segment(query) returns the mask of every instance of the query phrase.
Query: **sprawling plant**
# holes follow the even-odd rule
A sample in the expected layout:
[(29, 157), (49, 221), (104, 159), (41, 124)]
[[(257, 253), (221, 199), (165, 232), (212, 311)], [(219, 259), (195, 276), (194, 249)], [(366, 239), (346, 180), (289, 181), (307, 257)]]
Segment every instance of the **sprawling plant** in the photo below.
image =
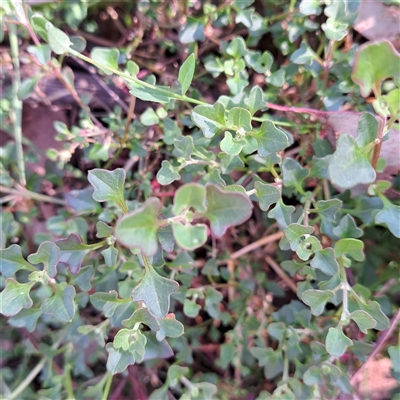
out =
[[(170, 391), (182, 399), (241, 398), (253, 390), (260, 399), (334, 399), (341, 393), (352, 393), (358, 368), (391, 340), (399, 318), (395, 297), (399, 263), (400, 205), (388, 193), (399, 188), (399, 180), (381, 172), (397, 163), (384, 152), (385, 141), (397, 140), (400, 97), (399, 55), (389, 41), (354, 44), (345, 51), (340, 48), (357, 15), (357, 3), (348, 1), (302, 1), (276, 7), (282, 12), (260, 15), (248, 1), (225, 2), (218, 7), (207, 1), (199, 13), (188, 16), (178, 35), (187, 57), (168, 86), (131, 59), (135, 47), (119, 48), (94, 47), (88, 54), (81, 36), (69, 36), (57, 26), (53, 7), (35, 9), (5, 1), (2, 7), (15, 69), (10, 103), (15, 141), (2, 147), (1, 191), (6, 193), (1, 221), (1, 313), (8, 318), (4, 336), (11, 339), (15, 332), (24, 332), (18, 350), (5, 350), (4, 358), (11, 363), (19, 350), (25, 357), (14, 380), (8, 368), (1, 374), (6, 399), (35, 398), (33, 381), (41, 372), (39, 398), (108, 398), (115, 373), (125, 375), (128, 366), (143, 363), (149, 368), (168, 367), (153, 384), (152, 399), (166, 399)], [(20, 116), (21, 100), (31, 94), (42, 75), (19, 81), (19, 38), (28, 33), (34, 44), (24, 49), (24, 56), (39, 66), (43, 74), (53, 71), (81, 106), (80, 126), (68, 127), (60, 121), (55, 127), (65, 149), (46, 152), (54, 167), (45, 177), (61, 189), (63, 171), (86, 185), (66, 192), (63, 199), (38, 193), (39, 177), (25, 172)], [(100, 122), (74, 88), (73, 72), (62, 64), (70, 56), (97, 68), (99, 74), (122, 79), (132, 96), (126, 116), (119, 107)], [(43, 202), (58, 204), (58, 214), (46, 220), (49, 234), (35, 236), (37, 251), (31, 255), (21, 237), (22, 226), (39, 211), (32, 205)], [(220, 349), (214, 370), (233, 368), (226, 383), (218, 382), (218, 374), (200, 374), (192, 367), (194, 354), (207, 341)], [(222, 28), (234, 21), (246, 28), (244, 35), (235, 35), (220, 43), (219, 52), (201, 55), (198, 44), (206, 39), (207, 28)], [(263, 36), (269, 32), (275, 49), (288, 58), (278, 65), (270, 51), (256, 50)], [(138, 4), (141, 16), (151, 22), (160, 12), (161, 5), (151, 1)], [(76, 26), (88, 11), (86, 3), (74, 3), (82, 13), (65, 10), (69, 26)], [(387, 350), (393, 362), (393, 375), (400, 377), (399, 346), (394, 340)], [(215, 103), (205, 91), (214, 84), (210, 77), (226, 85), (228, 95), (218, 95)], [(68, 162), (78, 147), (90, 168), (78, 169)], [(132, 119), (137, 98), (147, 104), (138, 119)], [(314, 84), (314, 109), (306, 105), (307, 89)], [(123, 151), (130, 157), (123, 167), (114, 167)], [(255, 225), (264, 229), (251, 244)], [(287, 88), (297, 87), (297, 94), (291, 99)], [(41, 357), (32, 369), (28, 357)], [(325, 11), (322, 25), (314, 17)], [(289, 27), (274, 22), (289, 18)], [(289, 301), (284, 289), (294, 292)], [(318, 43), (310, 43), (311, 31)], [(283, 283), (277, 286), (274, 272)], [(148, 139), (149, 129), (157, 136)], [(344, 103), (350, 111), (340, 111)]]

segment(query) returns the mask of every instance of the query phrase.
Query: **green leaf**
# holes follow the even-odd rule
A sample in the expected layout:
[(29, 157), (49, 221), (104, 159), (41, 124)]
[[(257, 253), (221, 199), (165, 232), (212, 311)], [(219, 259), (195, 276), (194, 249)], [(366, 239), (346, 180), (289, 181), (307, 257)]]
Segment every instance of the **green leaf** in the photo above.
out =
[(42, 263), (44, 264), (44, 269), (47, 273), (49, 277), (53, 278), (57, 275), (57, 270), (56, 268), (59, 261), (60, 255), (60, 249), (55, 243), (48, 241), (41, 243), (39, 247), (37, 252), (32, 254), (28, 256), (28, 260), (33, 264), (37, 264)]
[(160, 325), (160, 330), (156, 332), (156, 336), (157, 340), (161, 341), (166, 337), (171, 337), (176, 338), (180, 336), (184, 333), (184, 327), (182, 323), (176, 320), (174, 314), (168, 314), (165, 318), (158, 321)]
[(395, 205), (393, 204), (383, 196), (382, 197), (383, 205), (383, 209), (378, 212), (375, 216), (375, 223), (385, 225), (395, 237), (400, 238), (400, 206)]
[(358, 303), (360, 307), (364, 310), (376, 321), (376, 325), (373, 329), (379, 330), (383, 330), (388, 328), (389, 326), (389, 321), (388, 317), (384, 314), (379, 304), (375, 301), (369, 301), (368, 304), (361, 303), (363, 304)]
[(183, 95), (185, 95), (191, 84), (194, 75), (195, 67), (195, 57), (193, 53), (189, 55), (189, 56), (182, 65), (179, 70), (178, 79), (179, 83), (181, 84), (182, 94)]
[(150, 126), (155, 125), (159, 123), (159, 118), (153, 108), (149, 107), (140, 115), (140, 122), (145, 126)]
[(217, 102), (213, 105), (201, 105), (197, 106), (192, 110), (191, 117), (192, 121), (201, 129), (203, 133), (206, 138), (211, 138), (221, 131), (221, 130), (225, 125), (225, 111), (224, 106), (220, 103)]
[(323, 200), (317, 201), (317, 211), (320, 216), (324, 219), (334, 222), (336, 217), (337, 212), (341, 209), (342, 203), (339, 199), (333, 199), (329, 200)]
[(59, 55), (66, 53), (69, 51), (72, 44), (67, 34), (55, 27), (51, 23), (47, 23), (46, 26), (48, 42), (53, 52)]
[(122, 325), (130, 329), (134, 328), (134, 326), (138, 323), (142, 323), (148, 326), (151, 330), (156, 331), (158, 331), (160, 328), (159, 322), (157, 320), (149, 311), (147, 308), (140, 308), (136, 310), (135, 311), (129, 319), (126, 319), (122, 321)]
[(302, 183), (305, 178), (309, 175), (309, 169), (302, 167), (298, 162), (291, 158), (285, 158), (282, 163), (283, 184), (287, 187), (294, 187), (300, 192), (302, 188)]
[(239, 134), (234, 137), (232, 135), (228, 130), (225, 134), (224, 138), (220, 143), (220, 147), (222, 151), (231, 156), (239, 155), (246, 144), (246, 140), (242, 139), (239, 139)]
[(310, 289), (302, 292), (300, 296), (304, 303), (310, 306), (312, 314), (316, 316), (321, 315), (324, 310), (326, 304), (330, 299), (334, 298), (335, 294), (332, 290), (318, 290)]
[(175, 292), (179, 287), (178, 283), (172, 280), (160, 276), (154, 269), (149, 262), (145, 259), (145, 274), (139, 284), (133, 289), (131, 297), (133, 301), (143, 301), (152, 315), (154, 315), (158, 320), (164, 318), (167, 314), (169, 309), (171, 293)]
[(199, 224), (193, 225), (190, 224), (184, 225), (180, 223), (173, 223), (172, 228), (175, 240), (179, 246), (187, 250), (194, 250), (202, 246), (206, 243), (207, 239), (207, 226), (203, 224)]
[(163, 159), (161, 168), (158, 172), (156, 178), (157, 176), (157, 181), (162, 185), (168, 185), (170, 184), (176, 180), (180, 180), (182, 178), (181, 177), (178, 171), (179, 171), (179, 167), (175, 167), (168, 161)]
[(366, 334), (368, 333), (368, 329), (372, 329), (376, 326), (376, 322), (366, 311), (362, 310), (357, 310), (352, 312), (348, 317), (355, 321), (361, 331)]
[(127, 210), (124, 198), (124, 192), (125, 172), (123, 168), (118, 168), (112, 171), (100, 169), (93, 169), (88, 172), (88, 179), (94, 190), (93, 195), (93, 199), (99, 202), (112, 201), (119, 205), (124, 212)]
[(176, 192), (174, 198), (174, 204), (172, 209), (173, 215), (178, 215), (182, 213), (182, 212), (191, 208), (201, 213), (206, 212), (206, 189), (204, 186), (194, 183), (190, 183), (180, 187)]
[(72, 320), (75, 314), (75, 305), (74, 301), (75, 295), (75, 288), (71, 286), (64, 282), (54, 286), (56, 290), (52, 297), (45, 300), (41, 307), (41, 312), (51, 314), (55, 317), (62, 322), (68, 322)]
[(264, 121), (257, 132), (252, 134), (256, 139), (259, 145), (258, 152), (261, 157), (265, 157), (272, 153), (281, 151), (285, 149), (289, 144), (287, 135), (281, 130), (276, 127), (273, 122), (269, 121)]
[(107, 67), (105, 68), (100, 68), (108, 75), (113, 74), (107, 68), (118, 70), (118, 66), (119, 50), (115, 48), (94, 47), (91, 51), (90, 55), (93, 61), (94, 61), (102, 66)]
[(31, 78), (28, 78), (21, 82), (20, 86), (18, 90), (18, 99), (20, 100), (24, 100), (26, 99), (33, 94), (35, 87), (38, 82), (42, 77), (42, 75), (38, 75)]
[(42, 310), (35, 308), (36, 309), (30, 308), (32, 309), (23, 309), (15, 315), (8, 319), (8, 323), (12, 326), (18, 328), (26, 328), (30, 332), (34, 332), (36, 328), (37, 322), (39, 318), (42, 314)]
[[(168, 380), (170, 386), (176, 386), (180, 378), (184, 376), (189, 374), (190, 371), (188, 367), (182, 367), (178, 365), (170, 365), (167, 372)], [(154, 400), (159, 400), (155, 398), (154, 398)]]
[(92, 278), (94, 273), (94, 269), (93, 266), (88, 266), (81, 268), (80, 273), (79, 271), (78, 275), (72, 276), (69, 283), (72, 285), (77, 285), (84, 291), (89, 291), (93, 287), (92, 286), (90, 282)]
[(21, 249), (19, 245), (14, 244), (5, 249), (0, 249), (0, 271), (5, 278), (11, 277), (14, 273), (21, 269), (25, 269), (31, 271), (36, 271), (37, 269), (27, 262), (22, 256)]
[(290, 248), (294, 251), (296, 251), (298, 247), (301, 240), (304, 239), (304, 236), (308, 237), (310, 234), (314, 232), (314, 228), (309, 226), (305, 226), (295, 223), (287, 226), (284, 231), (285, 236), (288, 240), (290, 244)]
[(93, 188), (89, 186), (87, 188), (79, 190), (72, 190), (65, 194), (65, 199), (67, 202), (69, 207), (75, 211), (75, 214), (92, 213), (100, 213), (102, 210), (101, 206), (93, 198)]
[(247, 106), (251, 114), (252, 115), (257, 111), (265, 107), (265, 102), (262, 90), (259, 86), (253, 86), (250, 92), (248, 97), (244, 100), (245, 105)]
[(131, 353), (132, 352), (124, 351), (121, 349), (116, 349), (111, 343), (107, 343), (106, 348), (108, 354), (109, 352), (106, 366), (108, 371), (114, 375), (114, 374), (123, 372), (129, 365), (133, 365), (135, 362), (135, 360)]
[(176, 154), (178, 158), (179, 157), (183, 157), (186, 161), (190, 161), (193, 151), (194, 147), (193, 138), (190, 136), (181, 136), (183, 137), (176, 138), (173, 143), (176, 150), (174, 153), (174, 155)]
[(102, 251), (101, 252), (107, 266), (111, 268), (112, 267), (117, 263), (118, 257), (118, 250), (113, 246), (109, 246), (108, 248)]
[(249, 111), (243, 108), (238, 107), (234, 107), (229, 110), (227, 122), (227, 128), (237, 131), (241, 129), (242, 133), (252, 131), (251, 120), (251, 115)]
[(112, 290), (107, 293), (97, 292), (90, 296), (90, 300), (93, 306), (98, 309), (102, 311), (105, 317), (108, 318), (112, 316), (119, 305), (126, 302), (125, 300), (119, 299), (116, 290)]
[(252, 203), (247, 196), (240, 193), (229, 192), (225, 192), (217, 186), (213, 185), (206, 186), (207, 194), (207, 212), (203, 215), (210, 220), (212, 233), (218, 238), (222, 237), (225, 233), (228, 227), (236, 226), (248, 220), (251, 216), (253, 207)]
[(351, 256), (354, 260), (359, 261), (363, 261), (365, 257), (363, 252), (364, 248), (364, 243), (358, 239), (346, 238), (347, 239), (342, 239), (335, 243), (335, 249), (336, 257), (340, 257), (343, 255), (347, 255)]
[(339, 357), (343, 355), (346, 351), (347, 347), (352, 345), (353, 341), (343, 334), (341, 325), (334, 328), (332, 326), (329, 330), (326, 339), (326, 349), (329, 354), (333, 356)]
[(262, 348), (254, 347), (249, 349), (251, 353), (258, 361), (260, 366), (264, 366), (264, 374), (267, 379), (272, 379), (280, 374), (283, 370), (283, 361), (282, 352), (279, 348), (274, 351), (272, 348)]
[(342, 134), (337, 141), (337, 148), (331, 159), (328, 170), (332, 183), (344, 189), (349, 189), (359, 184), (366, 184), (374, 182), (376, 177), (375, 171), (371, 165), (369, 159), (369, 153), (366, 149), (358, 147), (356, 140), (348, 134)]
[(56, 241), (55, 243), (60, 250), (60, 255), (59, 262), (67, 265), (71, 273), (75, 276), (79, 272), (84, 258), (92, 249), (92, 247), (87, 245), (83, 244), (81, 238), (77, 235), (73, 233), (69, 235), (66, 239), (61, 239)]
[(15, 315), (20, 312), (22, 308), (28, 309), (32, 307), (33, 303), (29, 295), (31, 289), (35, 282), (19, 283), (12, 278), (8, 278), (5, 282), (5, 289), (1, 292), (0, 297), (0, 313), (6, 316), (11, 316)]
[(205, 39), (204, 28), (205, 26), (203, 22), (199, 19), (194, 18), (188, 15), (185, 25), (181, 29), (179, 33), (179, 39), (181, 43), (186, 44), (191, 43), (197, 41), (204, 41)]
[(246, 55), (248, 50), (247, 49), (244, 39), (240, 36), (234, 38), (226, 49), (226, 53), (237, 59), (241, 58)]
[(364, 147), (375, 141), (377, 137), (379, 128), (377, 119), (373, 115), (365, 112), (361, 114), (358, 123), (356, 142), (359, 147)]
[(141, 100), (154, 102), (161, 103), (168, 103), (172, 100), (177, 98), (177, 95), (170, 91), (170, 89), (165, 87), (156, 85), (152, 88), (147, 87), (142, 85), (138, 83), (131, 83), (130, 81), (129, 85), (130, 89), (130, 93)]
[(191, 318), (196, 318), (198, 315), (201, 308), (201, 306), (199, 305), (194, 301), (187, 299), (185, 299), (184, 302), (184, 306), (183, 311), (185, 315)]
[(400, 60), (400, 56), (391, 43), (387, 40), (383, 40), (378, 42), (372, 43), (369, 42), (359, 47), (354, 60), (352, 76), (353, 81), (360, 86), (360, 90), (363, 97), (367, 97), (370, 93), (372, 89), (376, 97), (378, 97), (381, 91), (381, 83), (386, 79), (398, 76), (398, 67)]
[(254, 185), (256, 191), (256, 195), (259, 201), (260, 208), (264, 211), (268, 211), (269, 207), (273, 204), (277, 202), (281, 197), (281, 193), (279, 189), (275, 186), (258, 181), (256, 181)]
[(96, 224), (96, 230), (97, 232), (96, 237), (99, 238), (105, 238), (111, 236), (113, 232), (113, 228), (105, 223), (101, 221), (98, 221)]
[(122, 328), (122, 329), (119, 330), (115, 336), (113, 341), (113, 345), (115, 349), (121, 349), (126, 352), (129, 348), (131, 343), (131, 339), (134, 335), (136, 331), (136, 330)]
[(300, 258), (305, 261), (308, 260), (311, 255), (322, 248), (321, 244), (318, 239), (314, 236), (310, 236), (300, 242), (298, 248), (297, 247), (296, 253), (299, 257)]
[(268, 217), (276, 220), (280, 229), (283, 230), (289, 225), (290, 225), (292, 221), (291, 222), (292, 215), (295, 210), (296, 209), (292, 206), (287, 206), (283, 203), (282, 199), (279, 199), (274, 208), (268, 213)]
[(302, 42), (299, 49), (295, 50), (291, 56), (290, 59), (294, 64), (310, 64), (313, 60), (317, 58), (317, 56), (315, 52), (308, 46), (306, 42)]
[(115, 234), (118, 241), (125, 246), (131, 248), (138, 247), (146, 255), (151, 256), (157, 253), (158, 244), (157, 241), (157, 234), (158, 224), (157, 216), (159, 213), (162, 205), (159, 199), (155, 198), (149, 198), (139, 209), (124, 216), (117, 222), (115, 229)]
[(321, 250), (317, 250), (313, 259), (310, 264), (312, 267), (320, 270), (327, 275), (332, 276), (336, 274), (339, 270), (339, 266), (336, 260), (335, 253), (333, 248), (328, 248)]
[(392, 362), (392, 368), (395, 372), (399, 373), (400, 371), (400, 340), (397, 345), (398, 346), (391, 346), (388, 348), (388, 352)]
[(341, 219), (339, 225), (332, 229), (333, 233), (340, 238), (357, 238), (362, 237), (363, 233), (362, 229), (358, 228), (356, 225), (353, 217), (347, 214)]

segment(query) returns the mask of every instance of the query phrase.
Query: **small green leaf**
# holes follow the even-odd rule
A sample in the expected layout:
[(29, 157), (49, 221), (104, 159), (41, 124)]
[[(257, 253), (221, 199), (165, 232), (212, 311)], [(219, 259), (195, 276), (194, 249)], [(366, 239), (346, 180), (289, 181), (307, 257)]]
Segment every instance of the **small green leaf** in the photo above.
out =
[(359, 47), (354, 60), (352, 76), (353, 81), (360, 86), (360, 90), (363, 97), (367, 97), (370, 93), (372, 89), (377, 98), (381, 92), (380, 87), (382, 82), (386, 79), (398, 76), (398, 67), (400, 60), (400, 56), (391, 43), (386, 40), (375, 42), (369, 42)]
[(293, 53), (290, 58), (290, 62), (291, 61), (295, 64), (310, 64), (314, 59), (318, 58), (315, 52), (308, 46), (306, 42), (302, 42), (299, 48), (293, 52)]
[(30, 97), (33, 93), (35, 89), (36, 85), (42, 77), (42, 75), (38, 75), (30, 78), (28, 78), (21, 82), (20, 86), (18, 90), (18, 99), (20, 100), (24, 100)]
[(258, 197), (260, 209), (264, 211), (268, 211), (269, 207), (273, 204), (277, 202), (281, 197), (281, 193), (279, 189), (275, 186), (258, 181), (256, 181), (255, 184), (256, 196)]
[(393, 204), (383, 196), (382, 197), (383, 205), (383, 209), (378, 212), (375, 216), (375, 223), (385, 225), (395, 237), (400, 238), (400, 206), (395, 205)]
[(359, 261), (363, 261), (365, 257), (363, 252), (364, 248), (364, 243), (358, 239), (346, 238), (347, 239), (342, 239), (335, 243), (335, 252), (337, 257), (341, 257), (343, 255), (347, 255), (351, 256), (354, 260)]
[(197, 106), (192, 110), (191, 117), (192, 121), (201, 129), (203, 133), (206, 138), (211, 138), (221, 131), (221, 130), (225, 125), (225, 110), (222, 104), (217, 102), (213, 105), (201, 105)]
[(376, 326), (376, 322), (366, 311), (362, 310), (354, 310), (348, 317), (355, 321), (361, 331), (366, 334), (368, 333), (368, 329), (372, 329)]
[(372, 114), (364, 112), (361, 115), (359, 119), (358, 124), (356, 142), (359, 147), (364, 147), (368, 145), (373, 142), (377, 137), (378, 133), (378, 129), (379, 129), (377, 120)]
[(156, 336), (157, 340), (161, 341), (162, 340), (166, 337), (171, 337), (175, 338), (181, 336), (184, 332), (184, 328), (183, 324), (175, 319), (175, 315), (173, 314), (168, 314), (165, 318), (158, 321), (160, 325), (160, 330), (156, 332)]
[(159, 118), (153, 108), (149, 107), (140, 115), (140, 122), (145, 126), (150, 126), (155, 125), (159, 123)]
[(139, 209), (124, 216), (117, 222), (115, 229), (115, 234), (118, 241), (125, 246), (131, 248), (138, 247), (146, 255), (151, 256), (157, 253), (158, 244), (157, 241), (157, 234), (158, 224), (157, 216), (159, 213), (162, 205), (159, 199), (155, 198), (149, 198)]
[(112, 201), (119, 205), (124, 212), (127, 210), (124, 198), (124, 192), (125, 172), (123, 168), (118, 168), (112, 171), (100, 169), (93, 169), (88, 172), (88, 179), (94, 190), (93, 195), (93, 199), (99, 202)]
[(158, 320), (164, 318), (167, 314), (169, 309), (171, 293), (175, 292), (179, 287), (178, 283), (170, 279), (165, 278), (159, 275), (154, 269), (149, 262), (145, 260), (145, 274), (139, 284), (133, 289), (131, 297), (133, 301), (143, 301), (152, 315), (154, 315)]
[(108, 75), (113, 74), (107, 68), (111, 69), (118, 70), (118, 66), (119, 50), (115, 48), (94, 47), (91, 51), (91, 59), (102, 66), (107, 67), (105, 68), (100, 68)]
[(51, 48), (53, 52), (59, 55), (66, 53), (69, 51), (72, 44), (67, 34), (55, 27), (51, 23), (47, 23), (46, 26), (48, 41)]
[(302, 167), (298, 162), (291, 158), (285, 158), (282, 163), (283, 184), (287, 187), (293, 187), (300, 191), (302, 190), (302, 183), (309, 174), (309, 169)]
[(90, 296), (90, 300), (93, 306), (98, 309), (102, 311), (105, 317), (109, 318), (113, 315), (118, 306), (126, 301), (118, 298), (118, 294), (115, 290), (111, 290), (111, 291), (107, 293), (97, 292)]
[(176, 180), (180, 180), (182, 178), (181, 177), (178, 171), (179, 171), (179, 167), (175, 167), (168, 161), (163, 159), (161, 168), (158, 172), (156, 178), (157, 176), (157, 181), (162, 185), (168, 185), (170, 184)]
[(320, 270), (327, 275), (332, 276), (336, 274), (339, 270), (339, 266), (336, 260), (335, 253), (333, 248), (328, 248), (321, 250), (317, 250), (313, 259), (310, 264), (312, 267)]
[(93, 199), (93, 188), (89, 186), (88, 188), (77, 190), (72, 190), (65, 194), (65, 199), (67, 202), (69, 207), (75, 211), (75, 214), (94, 213), (99, 213), (102, 211), (102, 207)]
[(41, 312), (51, 314), (55, 317), (62, 322), (68, 322), (72, 320), (75, 314), (75, 305), (74, 301), (75, 295), (75, 288), (71, 286), (64, 282), (55, 285), (56, 291), (52, 297), (45, 300), (41, 307)]
[(41, 243), (39, 247), (37, 252), (28, 256), (28, 260), (33, 264), (37, 264), (42, 263), (44, 264), (44, 269), (47, 273), (49, 277), (53, 278), (57, 275), (57, 270), (56, 268), (59, 261), (60, 255), (60, 249), (55, 243), (48, 241), (45, 242)]
[(138, 323), (142, 323), (148, 326), (151, 330), (156, 331), (158, 331), (160, 328), (159, 322), (157, 320), (149, 311), (147, 308), (140, 308), (136, 310), (135, 311), (129, 319), (126, 319), (122, 321), (122, 325), (130, 329), (134, 328), (134, 326)]
[(205, 26), (202, 20), (198, 19), (188, 16), (185, 24), (181, 29), (179, 33), (179, 39), (181, 43), (186, 44), (191, 43), (197, 41), (204, 41), (205, 39), (204, 28)]
[(118, 250), (113, 246), (109, 246), (108, 248), (102, 251), (101, 252), (102, 255), (107, 266), (111, 268), (112, 267), (117, 263), (118, 257)]
[(304, 237), (304, 236), (308, 237), (312, 232), (313, 234), (314, 229), (313, 227), (300, 225), (300, 224), (295, 223), (287, 226), (284, 231), (285, 236), (288, 240), (290, 244), (290, 248), (294, 251), (296, 251), (298, 247), (300, 242)]
[(207, 229), (206, 225), (202, 224), (192, 225), (190, 224), (184, 225), (180, 223), (173, 223), (172, 226), (173, 233), (176, 241), (179, 246), (189, 251), (194, 250), (202, 246), (206, 243), (207, 239)]
[(111, 343), (107, 343), (106, 348), (108, 354), (109, 352), (106, 366), (108, 371), (114, 375), (114, 374), (123, 372), (129, 365), (132, 365), (136, 362), (130, 351), (124, 351), (121, 349), (116, 349)]
[(185, 95), (191, 84), (194, 75), (195, 67), (195, 57), (193, 53), (189, 55), (189, 56), (182, 65), (179, 70), (178, 79), (179, 83), (181, 84), (182, 94), (183, 95)]
[(317, 211), (320, 216), (324, 219), (326, 219), (329, 221), (335, 221), (336, 216), (337, 212), (341, 209), (342, 203), (339, 199), (333, 199), (329, 200), (323, 200), (317, 201)]
[(397, 345), (398, 346), (391, 346), (388, 348), (388, 352), (392, 362), (392, 368), (395, 372), (399, 373), (400, 371), (400, 340)]
[(205, 187), (195, 183), (190, 183), (180, 187), (176, 192), (174, 198), (174, 204), (172, 210), (173, 214), (177, 215), (181, 214), (184, 210), (188, 210), (191, 208), (201, 213), (206, 212), (206, 189)]
[(134, 96), (144, 101), (148, 101), (160, 103), (168, 103), (172, 100), (178, 97), (168, 88), (161, 86), (154, 85), (154, 88), (150, 88), (142, 85), (138, 83), (133, 83), (129, 82), (130, 93)]
[(264, 121), (257, 132), (252, 134), (256, 139), (259, 145), (258, 152), (261, 157), (265, 157), (272, 153), (278, 152), (284, 150), (289, 144), (287, 135), (283, 131), (279, 129), (270, 121)]
[(227, 128), (234, 130), (241, 130), (244, 134), (244, 132), (248, 132), (252, 130), (251, 121), (251, 115), (249, 111), (243, 108), (238, 107), (234, 107), (229, 110), (227, 122)]
[(96, 225), (96, 229), (97, 233), (96, 236), (98, 238), (105, 238), (111, 236), (113, 232), (113, 228), (105, 223), (101, 221), (98, 221)]
[(220, 143), (220, 147), (222, 151), (231, 156), (239, 155), (246, 144), (246, 140), (242, 139), (239, 139), (237, 134), (235, 138), (232, 135), (228, 130), (225, 134), (224, 138)]
[(1, 292), (0, 297), (0, 313), (6, 316), (11, 316), (15, 315), (20, 312), (22, 308), (28, 309), (32, 307), (33, 303), (29, 295), (31, 289), (35, 282), (19, 283), (12, 278), (8, 278), (5, 282), (5, 289)]
[(318, 290), (310, 289), (302, 292), (300, 296), (304, 303), (310, 306), (312, 314), (316, 316), (321, 315), (324, 310), (326, 304), (330, 299), (334, 298), (335, 294), (332, 290)]
[(331, 159), (328, 170), (332, 183), (344, 189), (349, 189), (359, 184), (366, 184), (374, 182), (376, 177), (375, 171), (371, 165), (369, 159), (369, 152), (363, 148), (360, 148), (354, 138), (346, 134), (342, 134), (337, 141), (337, 148)]
[(22, 255), (21, 249), (19, 245), (14, 244), (5, 249), (0, 249), (0, 271), (5, 278), (11, 277), (14, 273), (21, 269), (25, 269), (30, 271), (34, 271), (38, 270), (34, 267), (23, 258)]
[(207, 192), (207, 212), (203, 215), (211, 221), (211, 229), (214, 235), (219, 238), (224, 235), (228, 227), (239, 225), (249, 219), (252, 213), (253, 204), (252, 203), (247, 196), (240, 193), (229, 192), (225, 192), (217, 186), (213, 185), (206, 186)]
[(292, 221), (291, 220), (292, 215), (295, 210), (296, 209), (292, 206), (287, 206), (283, 203), (282, 199), (279, 199), (274, 208), (268, 213), (268, 217), (276, 220), (280, 229), (283, 230), (289, 225), (290, 225)]
[(70, 234), (66, 239), (61, 239), (56, 241), (55, 243), (60, 250), (60, 255), (59, 262), (67, 265), (71, 273), (75, 275), (79, 272), (84, 258), (92, 249), (92, 247), (87, 245), (83, 244), (81, 239), (78, 235), (74, 234)]
[[(174, 386), (178, 383), (179, 379), (184, 376), (189, 374), (190, 371), (188, 367), (182, 367), (178, 365), (170, 365), (167, 372), (169, 385)], [(154, 398), (153, 400), (158, 400), (158, 398)]]
[(333, 356), (339, 357), (343, 355), (346, 351), (347, 347), (352, 345), (353, 341), (343, 334), (341, 325), (334, 328), (332, 326), (329, 330), (326, 339), (326, 349), (329, 354)]
[(184, 302), (184, 306), (183, 310), (184, 314), (190, 318), (196, 318), (198, 315), (201, 308), (201, 306), (199, 305), (194, 301), (187, 299), (185, 299)]
[(309, 236), (304, 240), (300, 242), (298, 248), (297, 247), (296, 253), (299, 257), (300, 258), (305, 261), (309, 259), (311, 255), (322, 248), (321, 244), (318, 239), (314, 236)]
[(279, 348), (274, 351), (272, 348), (262, 348), (254, 347), (249, 349), (251, 353), (258, 361), (260, 366), (264, 366), (264, 374), (267, 379), (272, 379), (282, 373), (283, 369), (283, 361), (282, 352)]
[(119, 330), (115, 336), (113, 341), (113, 345), (115, 349), (121, 349), (126, 352), (129, 348), (131, 343), (131, 337), (134, 336), (134, 335), (136, 331), (129, 329), (127, 329), (123, 328)]
[(173, 143), (176, 150), (175, 149), (174, 155), (176, 154), (177, 157), (183, 157), (186, 161), (190, 161), (193, 151), (194, 147), (193, 138), (190, 136), (181, 136), (183, 137), (176, 138)]
[(253, 86), (250, 92), (248, 97), (244, 100), (244, 102), (248, 108), (252, 116), (256, 111), (257, 111), (265, 107), (265, 102), (262, 90), (259, 86)]
[(340, 238), (358, 238), (362, 236), (363, 235), (363, 231), (359, 228), (356, 225), (353, 217), (347, 214), (341, 219), (339, 225), (332, 229), (333, 233)]
[(26, 328), (30, 332), (35, 331), (36, 325), (39, 318), (42, 314), (42, 310), (35, 308), (36, 309), (30, 308), (32, 309), (23, 309), (15, 315), (8, 319), (8, 323), (12, 326), (18, 328)]
[(376, 325), (373, 329), (379, 330), (383, 330), (388, 328), (389, 326), (389, 321), (388, 317), (384, 314), (379, 304), (375, 301), (369, 301), (368, 304), (361, 304), (359, 303), (360, 308), (364, 310), (376, 321)]
[(93, 266), (87, 266), (82, 268), (81, 268), (80, 272), (76, 275), (71, 277), (70, 284), (73, 285), (77, 285), (84, 291), (89, 291), (92, 287), (91, 283), (90, 282), (92, 278), (94, 273), (94, 269)]

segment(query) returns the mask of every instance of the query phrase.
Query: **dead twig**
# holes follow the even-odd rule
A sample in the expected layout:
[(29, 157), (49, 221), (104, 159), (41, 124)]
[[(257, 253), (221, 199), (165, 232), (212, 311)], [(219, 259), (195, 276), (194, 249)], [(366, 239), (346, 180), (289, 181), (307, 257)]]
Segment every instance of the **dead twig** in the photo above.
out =
[(297, 293), (297, 286), (295, 282), (282, 270), (278, 263), (275, 262), (270, 256), (266, 256), (265, 260), (268, 264), (275, 272), (289, 287), (296, 295)]

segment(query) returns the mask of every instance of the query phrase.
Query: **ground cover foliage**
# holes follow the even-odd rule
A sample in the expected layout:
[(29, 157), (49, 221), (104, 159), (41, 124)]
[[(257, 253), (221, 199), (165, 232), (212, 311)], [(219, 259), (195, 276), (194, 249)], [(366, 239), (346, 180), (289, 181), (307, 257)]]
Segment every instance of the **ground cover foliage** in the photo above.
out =
[[(276, 1), (112, 2), (84, 1), (37, 4), (2, 0), (1, 9), (3, 46), (12, 66), (3, 69), (1, 173), (1, 278), (2, 348), (1, 395), (7, 399), (332, 399), (374, 395), (363, 378), (369, 365), (379, 359), (390, 360), (385, 397), (399, 397), (400, 351), (398, 339), (400, 204), (399, 149), (400, 55), (389, 40), (368, 41), (353, 29), (361, 3), (354, 1)], [(34, 142), (40, 131), (27, 138), (22, 112), (30, 100), (50, 108), (59, 103), (43, 84), (52, 76), (69, 99), (69, 120), (56, 120), (43, 143)], [(76, 78), (84, 71), (87, 84), (81, 85)], [(109, 103), (93, 90), (100, 85)], [(30, 74), (24, 73), (26, 65), (34, 68)]]

